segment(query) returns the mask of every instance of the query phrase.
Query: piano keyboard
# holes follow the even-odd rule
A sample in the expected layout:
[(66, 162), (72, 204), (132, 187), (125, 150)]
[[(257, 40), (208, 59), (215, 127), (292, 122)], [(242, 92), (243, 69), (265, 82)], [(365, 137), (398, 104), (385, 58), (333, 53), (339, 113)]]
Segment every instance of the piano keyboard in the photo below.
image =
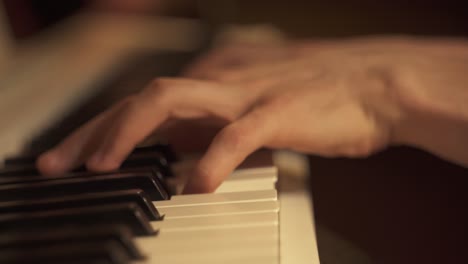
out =
[[(47, 178), (34, 174), (30, 158), (6, 160), (4, 169), (0, 175), (0, 263), (139, 263), (282, 263), (317, 263), (314, 234), (304, 229), (304, 235), (312, 235), (294, 243), (308, 243), (308, 249), (296, 252), (294, 258), (300, 261), (294, 262), (282, 253), (283, 243), (280, 222), (280, 203), (277, 190), (278, 171), (274, 164), (271, 152), (259, 152), (252, 155), (212, 194), (182, 195), (178, 193), (190, 171), (190, 160), (172, 164), (176, 175), (170, 175), (167, 160), (173, 160), (165, 145), (136, 150), (118, 172), (93, 174), (81, 168), (60, 178)], [(156, 163), (154, 157), (160, 157)]]

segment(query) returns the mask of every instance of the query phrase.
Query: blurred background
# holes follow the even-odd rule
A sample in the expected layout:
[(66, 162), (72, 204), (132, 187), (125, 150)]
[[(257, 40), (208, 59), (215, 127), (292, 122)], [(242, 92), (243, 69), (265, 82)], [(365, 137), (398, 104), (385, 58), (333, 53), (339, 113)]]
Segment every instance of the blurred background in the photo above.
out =
[[(0, 122), (0, 158), (26, 150), (41, 151), (53, 145), (65, 135), (116, 100), (140, 89), (155, 76), (175, 76), (188, 63), (202, 52), (208, 50), (214, 36), (228, 25), (271, 25), (289, 38), (338, 38), (364, 35), (405, 34), (425, 36), (468, 37), (468, 9), (466, 1), (405, 1), (401, 0), (391, 1), (355, 0), (348, 1), (318, 0), (303, 1), (207, 0), (67, 0), (2, 0), (0, 8)], [(466, 192), (468, 173), (463, 169), (418, 150), (397, 148), (364, 160), (330, 159), (311, 157), (312, 170), (311, 187), (314, 197), (320, 255), (323, 263), (466, 263), (467, 227), (468, 219), (465, 212), (468, 200)]]
[(360, 34), (383, 34), (387, 33), (400, 34), (439, 35), (466, 35), (468, 30), (466, 7), (465, 1), (425, 1), (421, 0), (411, 1), (379, 1), (363, 0), (341, 1), (301, 1), (297, 0), (283, 1), (252, 1), (244, 0), (232, 1), (224, 0), (220, 1), (212, 0), (133, 0), (73, 0), (67, 1), (45, 0), (3, 0), (12, 33), (18, 39), (23, 39), (68, 17), (79, 12), (87, 12), (92, 11), (123, 14), (137, 14), (145, 16), (164, 16), (197, 18), (214, 27), (226, 24), (252, 24), (265, 23), (274, 25), (291, 37), (327, 37), (354, 36)]

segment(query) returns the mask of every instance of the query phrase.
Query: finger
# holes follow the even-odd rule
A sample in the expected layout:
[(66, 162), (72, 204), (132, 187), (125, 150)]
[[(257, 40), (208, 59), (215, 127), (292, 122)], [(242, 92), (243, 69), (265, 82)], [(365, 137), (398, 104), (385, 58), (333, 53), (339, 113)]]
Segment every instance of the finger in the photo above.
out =
[(87, 155), (93, 151), (94, 142), (98, 141), (102, 133), (102, 128), (108, 123), (109, 123), (113, 116), (124, 102), (126, 100), (123, 100), (97, 116), (79, 128), (54, 148), (39, 156), (36, 162), (36, 165), (40, 172), (45, 175), (56, 175), (61, 174), (82, 164), (86, 158)]
[(170, 119), (185, 119), (202, 118), (208, 116), (217, 116), (230, 120), (235, 119), (242, 111), (242, 100), (232, 99), (240, 93), (233, 94), (229, 92), (234, 90), (219, 89), (220, 84), (180, 79), (161, 79), (148, 87), (132, 101), (122, 108), (117, 119), (108, 131), (103, 142), (87, 162), (87, 166), (93, 170), (109, 170), (116, 169), (134, 147), (142, 141), (163, 123)]
[(272, 121), (271, 115), (261, 110), (255, 110), (226, 127), (215, 137), (208, 150), (199, 162), (194, 175), (190, 178), (185, 187), (184, 193), (198, 193), (213, 192), (222, 182), (246, 157), (269, 141), (275, 129), (275, 122)]

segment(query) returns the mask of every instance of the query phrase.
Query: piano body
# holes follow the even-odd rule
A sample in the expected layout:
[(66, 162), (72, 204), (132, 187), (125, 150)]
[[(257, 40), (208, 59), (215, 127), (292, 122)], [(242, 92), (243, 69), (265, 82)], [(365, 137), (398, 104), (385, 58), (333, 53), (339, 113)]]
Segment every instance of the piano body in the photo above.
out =
[[(0, 237), (0, 263), (39, 263), (42, 259), (49, 263), (277, 263), (286, 264), (319, 263), (310, 195), (306, 190), (307, 162), (303, 157), (290, 153), (259, 152), (254, 154), (213, 194), (181, 195), (177, 192), (190, 170), (191, 162), (190, 158), (170, 163), (176, 176), (160, 176), (161, 171), (139, 166), (106, 175), (90, 175), (83, 171), (61, 179), (40, 179), (3, 173), (0, 183), (0, 222), (4, 223)], [(192, 21), (166, 18), (153, 19), (129, 17), (100, 17), (81, 15), (68, 20), (4, 56), (0, 78), (0, 119), (4, 125), (0, 130), (0, 158), (18, 155), (29, 145), (42, 150), (55, 142), (46, 138), (52, 134), (56, 139), (74, 128), (66, 121), (74, 118), (76, 109), (88, 116), (97, 111), (88, 102), (103, 99), (110, 101), (132, 91), (128, 89), (118, 90), (112, 82), (136, 58), (145, 60), (159, 58), (162, 62), (122, 86), (138, 88), (153, 74), (172, 74), (203, 45), (203, 28)], [(30, 165), (24, 164), (18, 169), (18, 165), (5, 165), (5, 169), (22, 170)], [(115, 89), (110, 93), (99, 89), (107, 85), (113, 85)], [(170, 159), (157, 151), (156, 156), (164, 161)], [(43, 226), (44, 230), (38, 229), (34, 226)], [(57, 125), (63, 132), (56, 132)]]

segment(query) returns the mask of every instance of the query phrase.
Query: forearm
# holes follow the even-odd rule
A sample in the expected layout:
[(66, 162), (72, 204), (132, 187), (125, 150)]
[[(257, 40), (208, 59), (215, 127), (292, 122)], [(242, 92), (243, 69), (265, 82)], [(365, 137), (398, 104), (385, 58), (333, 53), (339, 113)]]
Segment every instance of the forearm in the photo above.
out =
[(420, 47), (412, 45), (408, 48), (408, 52), (404, 52), (399, 56), (394, 56), (393, 74), (394, 80), (392, 84), (400, 110), (398, 117), (394, 119), (393, 143), (412, 145), (429, 151), (439, 156), (464, 166), (468, 166), (468, 41), (458, 39), (453, 41), (445, 39), (446, 40), (424, 40), (420, 42)]

